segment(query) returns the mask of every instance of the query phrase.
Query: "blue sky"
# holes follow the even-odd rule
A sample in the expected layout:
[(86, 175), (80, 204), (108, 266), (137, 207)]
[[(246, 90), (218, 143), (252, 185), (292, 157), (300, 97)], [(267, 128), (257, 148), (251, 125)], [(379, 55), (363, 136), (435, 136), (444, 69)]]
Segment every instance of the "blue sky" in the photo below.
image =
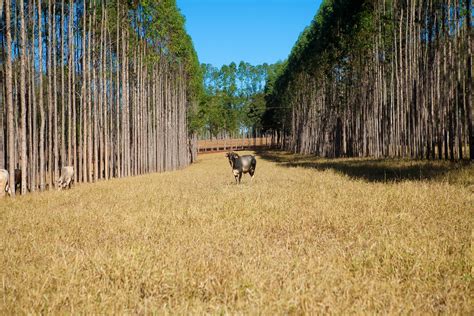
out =
[(290, 52), (299, 35), (307, 25), (309, 25), (320, 5), (321, 0), (177, 0), (177, 4), (186, 18), (186, 28), (192, 38), (201, 63), (209, 63), (219, 67), (223, 64), (228, 64), (233, 61), (237, 63), (243, 60), (252, 64), (272, 63), (286, 58)]

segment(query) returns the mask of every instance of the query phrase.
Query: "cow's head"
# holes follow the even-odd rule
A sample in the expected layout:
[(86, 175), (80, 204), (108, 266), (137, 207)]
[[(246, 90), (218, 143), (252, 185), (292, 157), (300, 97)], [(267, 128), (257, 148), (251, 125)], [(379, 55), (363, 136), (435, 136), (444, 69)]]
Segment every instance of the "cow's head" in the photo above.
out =
[(63, 183), (61, 179), (57, 179), (59, 180), (56, 180), (56, 187), (58, 191), (63, 189)]
[(232, 152), (227, 152), (225, 156), (228, 160), (230, 165), (232, 166), (232, 159), (233, 155), (232, 157)]
[(228, 159), (230, 166), (233, 167), (235, 159), (237, 159), (239, 157), (237, 153), (233, 152), (229, 152), (225, 154)]

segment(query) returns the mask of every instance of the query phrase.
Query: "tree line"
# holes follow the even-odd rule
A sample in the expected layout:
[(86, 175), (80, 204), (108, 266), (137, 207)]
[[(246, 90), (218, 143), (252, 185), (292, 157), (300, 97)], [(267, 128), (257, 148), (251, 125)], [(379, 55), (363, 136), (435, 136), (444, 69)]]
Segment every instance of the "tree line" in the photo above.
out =
[(273, 75), (278, 64), (269, 64), (255, 65), (242, 61), (238, 65), (233, 62), (228, 65), (224, 65), (219, 68), (209, 64), (201, 64), (201, 70), (204, 87), (199, 108), (195, 120), (199, 137), (203, 139), (218, 138), (239, 138), (244, 136), (253, 137), (259, 135), (263, 130), (262, 117), (266, 107), (264, 92), (265, 86), (269, 77)]
[(288, 59), (275, 78), (268, 82), (265, 98), (269, 109), (265, 113), (265, 128), (278, 133), (281, 147), (295, 152), (315, 154), (326, 157), (354, 156), (401, 157), (432, 159), (474, 159), (472, 103), (473, 84), (472, 79), (472, 0), (325, 0), (310, 26), (301, 34)]
[(198, 60), (191, 40), (184, 28), (184, 19), (177, 8), (174, 0), (132, 1), (104, 0), (0, 0), (0, 63), (1, 67), (0, 116), (0, 168), (8, 168), (11, 185), (14, 181), (15, 168), (21, 170), (21, 194), (54, 187), (62, 166), (74, 166), (74, 181), (87, 182), (180, 168), (187, 165), (196, 153), (188, 127), (189, 118), (196, 109), (202, 85)]

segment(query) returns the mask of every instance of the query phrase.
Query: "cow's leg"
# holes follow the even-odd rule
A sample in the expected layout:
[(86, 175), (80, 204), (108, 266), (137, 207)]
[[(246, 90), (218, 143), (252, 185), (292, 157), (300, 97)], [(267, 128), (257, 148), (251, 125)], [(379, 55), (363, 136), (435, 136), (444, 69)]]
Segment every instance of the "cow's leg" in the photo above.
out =
[(238, 180), (239, 184), (241, 183), (242, 173), (241, 171), (239, 174)]
[(239, 175), (239, 171), (236, 169), (234, 169), (233, 172), (234, 177), (236, 182), (237, 185), (239, 181), (239, 179), (238, 181)]
[(251, 180), (252, 182), (254, 178), (255, 170), (254, 169), (250, 169), (249, 172), (250, 177), (251, 175)]

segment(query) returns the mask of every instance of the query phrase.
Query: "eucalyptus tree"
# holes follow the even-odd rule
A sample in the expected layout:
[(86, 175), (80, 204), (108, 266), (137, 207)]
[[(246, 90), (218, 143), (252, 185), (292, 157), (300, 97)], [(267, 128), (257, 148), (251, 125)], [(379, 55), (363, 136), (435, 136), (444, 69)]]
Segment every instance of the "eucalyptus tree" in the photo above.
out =
[(196, 114), (202, 91), (202, 78), (196, 53), (191, 39), (185, 30), (183, 17), (172, 0), (126, 2), (115, 0), (86, 0), (2, 1), (0, 25), (1, 50), (2, 80), (6, 91), (0, 94), (0, 103), (7, 120), (0, 119), (0, 139), (2, 154), (8, 158), (4, 165), (10, 170), (12, 187), (15, 167), (22, 170), (22, 192), (53, 188), (61, 166), (70, 165), (74, 166), (76, 182), (90, 182), (99, 180), (181, 168), (196, 158)]
[(19, 0), (18, 3), (20, 14), (20, 43), (21, 47), (20, 56), (20, 97), (21, 125), (20, 123), (21, 129), (20, 142), (21, 146), (20, 153), (20, 168), (25, 171), (22, 173), (20, 181), (21, 194), (25, 194), (27, 189), (27, 177), (26, 179), (27, 171), (27, 143), (26, 106), (27, 108), (26, 99), (27, 95), (26, 88), (26, 67), (27, 69), (26, 60), (26, 28), (24, 12), (24, 0)]
[(208, 64), (201, 65), (203, 76), (204, 94), (199, 109), (200, 135), (202, 138), (211, 137), (220, 137), (224, 138), (241, 136), (241, 134), (245, 134), (253, 136), (262, 130), (262, 120), (266, 105), (263, 99), (263, 94), (265, 83), (270, 75), (279, 64), (271, 65), (265, 64), (255, 66), (243, 61), (238, 64), (232, 63), (218, 68)]
[(471, 1), (447, 0), (390, 0), (362, 1), (334, 0), (324, 1), (310, 26), (303, 32), (294, 47), (283, 70), (268, 86), (266, 97), (268, 109), (264, 117), (273, 119), (273, 128), (283, 135), (280, 140), (282, 147), (296, 152), (316, 154), (329, 157), (348, 156), (361, 156), (460, 159), (468, 157), (466, 148), (470, 149), (469, 158), (473, 160), (472, 109), (472, 21)]
[[(14, 183), (15, 157), (14, 155), (15, 151), (14, 117), (14, 108), (12, 95), (13, 93), (13, 77), (11, 57), (12, 51), (11, 13), (11, 0), (5, 0), (4, 12), (5, 18), (5, 36), (6, 40), (5, 47), (6, 54), (5, 69), (4, 73), (5, 77), (5, 93), (6, 103), (7, 119), (7, 159), (9, 175), (9, 182), (10, 184)], [(15, 196), (15, 187), (14, 184), (11, 188), (11, 194)]]

